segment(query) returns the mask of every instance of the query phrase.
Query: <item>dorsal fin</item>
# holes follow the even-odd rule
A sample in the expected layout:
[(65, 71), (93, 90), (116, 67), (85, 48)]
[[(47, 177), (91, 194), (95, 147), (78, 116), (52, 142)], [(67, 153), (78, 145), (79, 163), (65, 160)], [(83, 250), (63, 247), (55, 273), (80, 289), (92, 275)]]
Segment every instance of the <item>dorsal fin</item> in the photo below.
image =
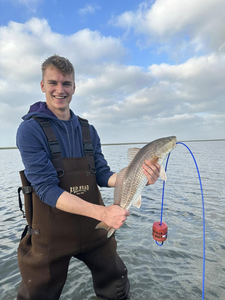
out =
[(128, 164), (130, 164), (130, 163), (133, 159), (136, 154), (140, 151), (140, 148), (129, 148), (128, 151), (127, 155), (128, 157)]
[(123, 183), (125, 175), (127, 168), (127, 167), (120, 170), (120, 171), (121, 172), (117, 173), (117, 175), (114, 191), (114, 204), (119, 205), (121, 198)]

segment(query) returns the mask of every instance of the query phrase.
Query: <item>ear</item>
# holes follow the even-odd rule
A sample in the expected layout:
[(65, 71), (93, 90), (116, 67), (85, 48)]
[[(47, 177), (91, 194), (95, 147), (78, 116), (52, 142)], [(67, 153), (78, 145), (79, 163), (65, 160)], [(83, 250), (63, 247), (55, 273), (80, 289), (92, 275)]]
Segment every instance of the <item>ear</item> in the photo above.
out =
[(76, 86), (74, 81), (73, 94), (75, 93)]
[(42, 92), (45, 93), (45, 88), (43, 80), (41, 80), (40, 84)]

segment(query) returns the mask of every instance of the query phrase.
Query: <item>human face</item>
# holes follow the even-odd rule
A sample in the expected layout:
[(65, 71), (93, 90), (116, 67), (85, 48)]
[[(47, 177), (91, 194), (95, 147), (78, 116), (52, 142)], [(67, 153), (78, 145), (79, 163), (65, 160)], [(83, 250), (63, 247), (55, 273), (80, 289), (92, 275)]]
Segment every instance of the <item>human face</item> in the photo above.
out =
[(49, 66), (51, 67), (47, 67), (44, 73), (44, 77), (41, 82), (41, 87), (42, 91), (46, 96), (46, 102), (47, 106), (59, 119), (66, 120), (70, 119), (70, 114), (69, 105), (71, 101), (73, 95), (75, 91), (75, 87), (74, 78), (73, 74), (67, 74), (63, 75), (59, 70), (54, 67)]

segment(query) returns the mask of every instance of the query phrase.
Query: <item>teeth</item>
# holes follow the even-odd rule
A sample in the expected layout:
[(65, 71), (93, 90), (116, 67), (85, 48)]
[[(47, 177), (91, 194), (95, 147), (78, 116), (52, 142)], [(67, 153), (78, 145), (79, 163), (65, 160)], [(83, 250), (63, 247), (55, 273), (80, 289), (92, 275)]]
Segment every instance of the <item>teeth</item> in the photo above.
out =
[(66, 97), (56, 97), (55, 95), (55, 98), (60, 99), (64, 99)]

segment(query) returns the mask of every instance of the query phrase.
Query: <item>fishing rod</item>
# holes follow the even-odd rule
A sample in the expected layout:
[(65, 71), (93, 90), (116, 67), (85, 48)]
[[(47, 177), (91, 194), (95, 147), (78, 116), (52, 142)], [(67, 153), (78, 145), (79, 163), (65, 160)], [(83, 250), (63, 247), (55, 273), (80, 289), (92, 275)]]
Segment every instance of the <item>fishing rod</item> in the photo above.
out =
[[(164, 222), (162, 222), (163, 208), (164, 195), (165, 187), (165, 180), (163, 183), (162, 197), (161, 212), (161, 218), (160, 222), (154, 222), (153, 227), (152, 234), (155, 241), (158, 246), (162, 246), (164, 241), (167, 239), (168, 225)], [(203, 264), (202, 293), (202, 300), (204, 299), (205, 276), (205, 217), (204, 200), (203, 191), (200, 173), (199, 170), (196, 160), (192, 152), (187, 145), (181, 142), (177, 142), (176, 144), (181, 144), (185, 146), (189, 151), (192, 156), (193, 160), (194, 160), (198, 175), (200, 185), (202, 201), (203, 222)], [(166, 163), (165, 170), (166, 172), (170, 154), (169, 152), (169, 154)], [(161, 241), (161, 244), (157, 243)]]

